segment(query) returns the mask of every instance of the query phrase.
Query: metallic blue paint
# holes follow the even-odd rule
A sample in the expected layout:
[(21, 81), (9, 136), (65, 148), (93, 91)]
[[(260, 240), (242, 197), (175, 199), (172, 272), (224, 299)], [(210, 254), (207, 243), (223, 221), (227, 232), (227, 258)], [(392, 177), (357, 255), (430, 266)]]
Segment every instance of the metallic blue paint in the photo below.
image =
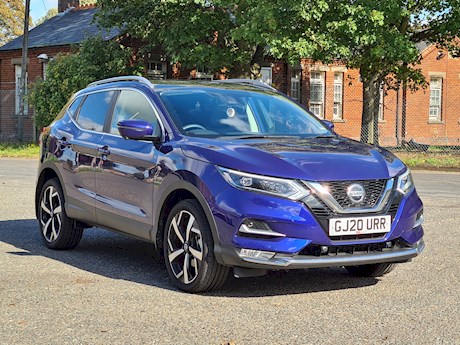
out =
[[(217, 260), (222, 264), (251, 267), (232, 253), (232, 249), (246, 248), (294, 255), (309, 245), (346, 245), (383, 242), (400, 239), (413, 246), (424, 236), (422, 226), (413, 229), (417, 215), (424, 207), (415, 190), (402, 197), (391, 231), (379, 239), (332, 241), (312, 211), (301, 201), (295, 201), (271, 195), (238, 189), (230, 186), (215, 167), (220, 166), (255, 174), (298, 180), (325, 181), (365, 180), (394, 178), (406, 170), (404, 164), (392, 154), (382, 148), (361, 143), (338, 136), (327, 138), (300, 138), (272, 137), (268, 139), (209, 139), (182, 135), (156, 93), (167, 85), (152, 89), (141, 83), (121, 82), (101, 85), (80, 91), (75, 97), (91, 92), (128, 88), (138, 90), (151, 100), (153, 107), (163, 125), (162, 142), (159, 146), (152, 142), (126, 139), (121, 137), (141, 139), (154, 133), (154, 128), (144, 121), (130, 120), (123, 121), (118, 125), (122, 136), (83, 130), (68, 113), (53, 123), (42, 136), (42, 150), (39, 174), (52, 167), (64, 187), (66, 200), (66, 211), (70, 217), (154, 242), (161, 237), (161, 218), (166, 200), (177, 191), (186, 192), (199, 200), (209, 220), (214, 239)], [(286, 237), (247, 237), (238, 233), (238, 229), (247, 218), (263, 221), (274, 231), (281, 233)], [(221, 255), (221, 248), (231, 248)]]

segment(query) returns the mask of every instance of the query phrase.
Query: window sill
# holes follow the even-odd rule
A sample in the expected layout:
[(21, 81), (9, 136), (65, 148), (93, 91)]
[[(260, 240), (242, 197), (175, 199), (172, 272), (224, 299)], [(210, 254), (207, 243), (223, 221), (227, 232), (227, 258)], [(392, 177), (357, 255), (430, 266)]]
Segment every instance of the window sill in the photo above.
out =
[(428, 124), (443, 124), (446, 123), (442, 120), (428, 120)]
[(344, 123), (347, 122), (343, 119), (334, 119), (333, 117), (332, 122), (335, 123)]
[(381, 124), (385, 124), (388, 122), (385, 120), (378, 120), (378, 123)]

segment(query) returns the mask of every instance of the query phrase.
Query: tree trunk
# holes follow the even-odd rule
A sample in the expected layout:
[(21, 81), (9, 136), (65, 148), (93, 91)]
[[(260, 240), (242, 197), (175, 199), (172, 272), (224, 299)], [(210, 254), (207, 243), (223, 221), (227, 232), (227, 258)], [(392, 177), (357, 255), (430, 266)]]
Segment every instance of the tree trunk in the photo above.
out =
[(373, 74), (363, 79), (363, 102), (362, 113), (361, 136), (361, 141), (366, 143), (378, 145), (379, 141), (378, 130), (378, 119), (380, 95), (380, 86), (379, 79), (377, 74)]

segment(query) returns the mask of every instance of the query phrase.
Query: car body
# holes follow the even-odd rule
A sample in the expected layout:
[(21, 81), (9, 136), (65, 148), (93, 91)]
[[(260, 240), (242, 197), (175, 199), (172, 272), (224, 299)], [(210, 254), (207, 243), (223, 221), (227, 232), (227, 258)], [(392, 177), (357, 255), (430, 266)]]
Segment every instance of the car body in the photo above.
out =
[(98, 226), (154, 243), (159, 252), (163, 254), (170, 277), (179, 288), (193, 293), (221, 287), (231, 268), (237, 277), (262, 276), (270, 270), (344, 266), (352, 275), (377, 276), (389, 272), (396, 263), (409, 261), (423, 250), (423, 205), (417, 194), (408, 168), (387, 150), (341, 137), (331, 130), (331, 124), (323, 122), (284, 95), (260, 82), (244, 80), (203, 83), (178, 83), (152, 84), (142, 77), (119, 77), (96, 82), (75, 94), (50, 126), (44, 129), (41, 139), (40, 164), (36, 194), (36, 211), (44, 243), (52, 249), (74, 248), (78, 243), (85, 227)]

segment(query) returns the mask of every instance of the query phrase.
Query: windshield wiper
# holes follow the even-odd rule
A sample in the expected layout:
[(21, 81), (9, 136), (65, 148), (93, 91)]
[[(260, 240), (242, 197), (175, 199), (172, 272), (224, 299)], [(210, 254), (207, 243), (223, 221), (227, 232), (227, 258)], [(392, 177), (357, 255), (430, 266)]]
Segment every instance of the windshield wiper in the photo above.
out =
[(239, 139), (243, 140), (252, 139), (293, 139), (298, 139), (298, 137), (296, 136), (288, 136), (268, 135), (245, 135), (247, 136), (243, 136), (227, 137), (230, 139), (234, 139), (239, 140)]

